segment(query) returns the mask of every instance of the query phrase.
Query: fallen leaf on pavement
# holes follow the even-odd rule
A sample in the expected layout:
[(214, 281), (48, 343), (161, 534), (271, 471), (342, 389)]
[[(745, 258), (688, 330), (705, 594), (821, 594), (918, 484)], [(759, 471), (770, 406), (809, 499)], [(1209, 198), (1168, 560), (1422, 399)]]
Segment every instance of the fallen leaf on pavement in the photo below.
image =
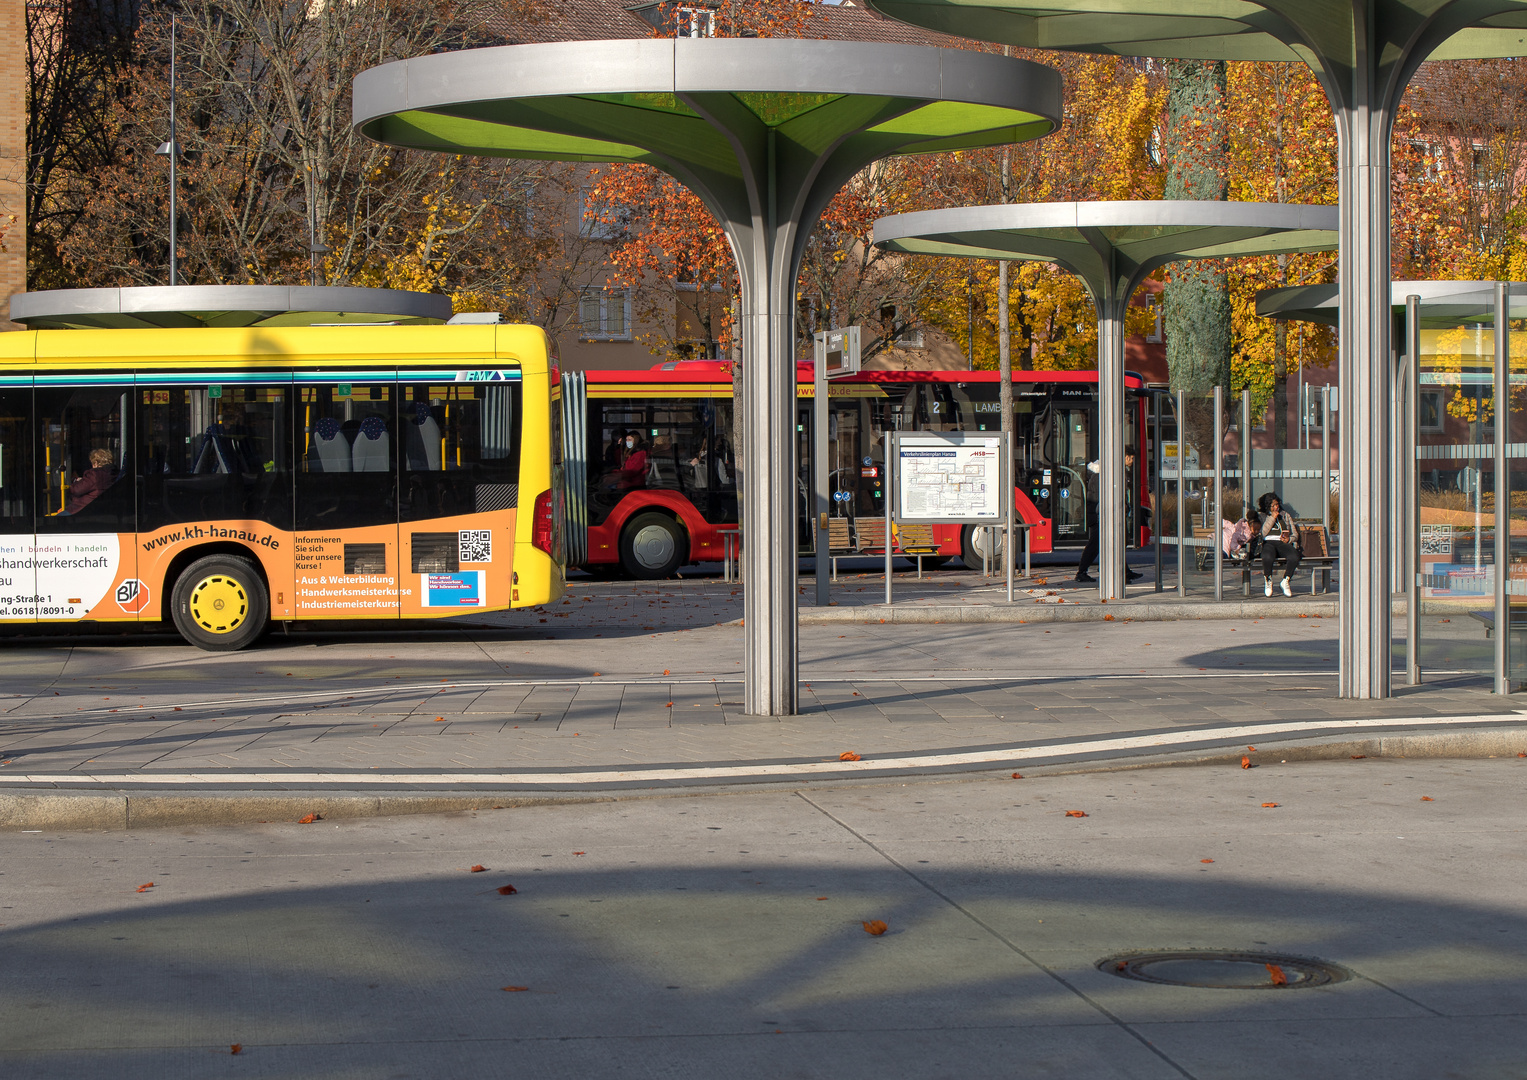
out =
[(1241, 760), (1241, 768), (1245, 769), (1249, 769), (1253, 767), (1249, 757), (1243, 756)]
[(1264, 965), (1269, 973), (1271, 981), (1274, 986), (1286, 986), (1288, 982), (1287, 977), (1282, 968), (1276, 964), (1269, 963)]
[(485, 872), (487, 868), (481, 864), (474, 864), (469, 868), (469, 872), (474, 873)]
[(582, 856), (586, 855), (586, 851), (574, 851), (572, 854), (576, 856)]
[(1420, 801), (1434, 801), (1433, 797), (1423, 796), (1420, 799)]
[(1263, 808), (1276, 808), (1280, 806), (1280, 804), (1273, 802), (1265, 802), (1261, 804)]
[(444, 722), (445, 718), (441, 716), (436, 716), (438, 717), (434, 718), (435, 722)]
[(855, 752), (849, 751), (844, 751), (840, 756), (839, 761), (857, 761), (861, 760), (861, 756)]
[(498, 888), (496, 891), (499, 895), (510, 895), (515, 894), (519, 891), (511, 884), (507, 884)]
[(1357, 754), (1355, 755), (1350, 755), (1351, 760), (1361, 760), (1366, 758), (1367, 755)]
[(1215, 861), (1211, 858), (1205, 858), (1200, 860), (1203, 864), (1211, 864)]
[(506, 992), (524, 992), (529, 990), (529, 987), (525, 986), (507, 986), (500, 988)]
[(1083, 818), (1089, 816), (1086, 812), (1078, 810), (1069, 810), (1064, 813), (1069, 818)]
[(235, 1043), (230, 1045), (230, 1055), (237, 1055), (241, 1053), (243, 1044)]
[(668, 669), (664, 669), (662, 673), (665, 676), (670, 674), (670, 670)]
[(1250, 752), (1256, 752), (1256, 748), (1253, 746), (1248, 746), (1247, 749)]
[(887, 924), (881, 920), (864, 921), (862, 923), (864, 930), (869, 934), (873, 936), (879, 936), (885, 934), (888, 928)]
[(1107, 614), (1103, 617), (1103, 621), (1115, 621), (1115, 616), (1111, 614)]
[(1011, 778), (1016, 779), (1022, 779), (1023, 775), (1020, 773), (1014, 772), (1016, 773), (1011, 774)]
[(816, 898), (819, 901), (824, 901), (830, 899), (825, 896), (820, 896)]
[(155, 882), (149, 882), (141, 885), (134, 891), (141, 893), (145, 892), (155, 887)]
[(300, 818), (299, 818), (297, 823), (304, 824), (309, 824), (317, 821), (322, 820), (321, 815), (314, 813), (310, 813)]

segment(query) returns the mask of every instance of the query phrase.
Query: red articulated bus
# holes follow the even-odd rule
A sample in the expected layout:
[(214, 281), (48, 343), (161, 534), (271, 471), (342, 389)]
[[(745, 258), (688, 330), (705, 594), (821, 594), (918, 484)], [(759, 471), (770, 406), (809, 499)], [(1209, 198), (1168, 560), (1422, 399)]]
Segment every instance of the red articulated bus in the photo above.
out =
[[(724, 360), (664, 363), (649, 370), (604, 370), (564, 376), (564, 453), (568, 486), (569, 562), (594, 572), (619, 569), (638, 579), (669, 577), (684, 565), (723, 558), (725, 533), (738, 529), (736, 414), (733, 405), (733, 364)], [(876, 517), (884, 514), (883, 434), (888, 430), (977, 431), (1001, 429), (998, 376), (992, 371), (867, 371), (830, 383), (829, 469), (831, 514), (835, 517)], [(1086, 539), (1085, 467), (1098, 453), (1097, 378), (1095, 371), (1014, 372), (1014, 469), (1017, 517), (1035, 527), (1024, 530), (1035, 554), (1082, 546)], [(814, 390), (809, 362), (798, 368), (798, 546), (804, 556), (812, 553), (810, 502)], [(1149, 504), (1149, 480), (1138, 464), (1146, 461), (1148, 391), (1140, 377), (1126, 376), (1126, 446), (1135, 447), (1136, 464), (1127, 487), (1130, 509)], [(940, 553), (924, 565), (953, 558), (980, 569), (987, 532), (951, 523), (934, 527)], [(1143, 522), (1132, 539), (1144, 544), (1150, 535)]]

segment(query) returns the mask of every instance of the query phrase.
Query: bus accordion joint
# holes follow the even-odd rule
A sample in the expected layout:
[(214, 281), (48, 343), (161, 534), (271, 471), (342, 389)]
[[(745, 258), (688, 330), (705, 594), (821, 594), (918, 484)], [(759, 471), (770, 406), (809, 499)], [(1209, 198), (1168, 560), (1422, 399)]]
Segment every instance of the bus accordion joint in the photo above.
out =
[(534, 503), (531, 542), (534, 547), (549, 555), (552, 554), (554, 523), (552, 504), (552, 492), (548, 489), (537, 496)]

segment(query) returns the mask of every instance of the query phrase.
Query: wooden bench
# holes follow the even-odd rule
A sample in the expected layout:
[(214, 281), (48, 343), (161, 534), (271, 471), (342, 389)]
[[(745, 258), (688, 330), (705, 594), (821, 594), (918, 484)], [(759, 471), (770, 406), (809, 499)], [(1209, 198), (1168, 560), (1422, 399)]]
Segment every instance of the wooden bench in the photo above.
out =
[[(1311, 573), (1311, 594), (1330, 592), (1331, 572), (1336, 560), (1331, 551), (1328, 532), (1321, 523), (1301, 520), (1295, 520), (1299, 530), (1301, 550), (1300, 571), (1307, 570)], [(1243, 596), (1250, 597), (1253, 572), (1256, 568), (1249, 560), (1241, 563)]]
[[(885, 521), (883, 517), (868, 517), (853, 519), (835, 517), (829, 518), (828, 535), (828, 554), (831, 561), (832, 579), (836, 580), (838, 575), (837, 562), (841, 557), (884, 555), (886, 550)], [(919, 578), (922, 574), (922, 558), (938, 556), (939, 545), (934, 536), (932, 526), (925, 524), (893, 525), (891, 554), (916, 559)]]

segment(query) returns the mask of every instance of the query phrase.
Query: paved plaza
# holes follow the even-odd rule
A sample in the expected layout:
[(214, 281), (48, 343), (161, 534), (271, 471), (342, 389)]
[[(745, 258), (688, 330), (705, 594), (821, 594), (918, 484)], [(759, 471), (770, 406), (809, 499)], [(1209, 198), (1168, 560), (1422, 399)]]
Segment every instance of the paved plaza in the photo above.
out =
[[(927, 780), (804, 790), (745, 788), (738, 793), (372, 820), (0, 836), (1, 1072), (34, 1080), (119, 1076), (432, 1078), (445, 1076), (834, 1078), (1025, 1076), (1106, 1080), (1279, 1080), (1299, 1074), (1391, 1080), (1516, 1080), (1527, 1057), (1527, 914), (1525, 761), (1349, 761), (1153, 770), (1059, 777)], [(1213, 989), (1124, 981), (1105, 962), (1131, 950), (1254, 950), (1339, 964), (1344, 981), (1311, 988)]]
[[(1077, 762), (1232, 746), (1250, 739), (1343, 738), (1435, 728), (1438, 724), (1499, 725), (1517, 722), (1518, 700), (1489, 694), (1487, 680), (1465, 670), (1439, 674), (1384, 701), (1335, 699), (1335, 619), (1302, 615), (1301, 600), (1281, 600), (1286, 618), (1140, 621), (1117, 603), (1117, 618), (1073, 623), (882, 623), (876, 606), (839, 608), (856, 621), (802, 627), (803, 711), (794, 718), (758, 718), (742, 713), (740, 589), (712, 577), (672, 582), (574, 582), (567, 599), (544, 611), (399, 626), (299, 626), (243, 653), (204, 654), (157, 630), (10, 638), (0, 651), (7, 693), (0, 701), (0, 793), (112, 788), (545, 790), (799, 779)], [(1488, 669), (1489, 643), (1472, 620), (1434, 621), (1454, 667)], [(909, 599), (980, 591), (979, 575), (946, 575), (919, 583), (910, 576), (896, 585)], [(878, 578), (847, 576), (834, 593), (849, 602), (882, 587)]]

